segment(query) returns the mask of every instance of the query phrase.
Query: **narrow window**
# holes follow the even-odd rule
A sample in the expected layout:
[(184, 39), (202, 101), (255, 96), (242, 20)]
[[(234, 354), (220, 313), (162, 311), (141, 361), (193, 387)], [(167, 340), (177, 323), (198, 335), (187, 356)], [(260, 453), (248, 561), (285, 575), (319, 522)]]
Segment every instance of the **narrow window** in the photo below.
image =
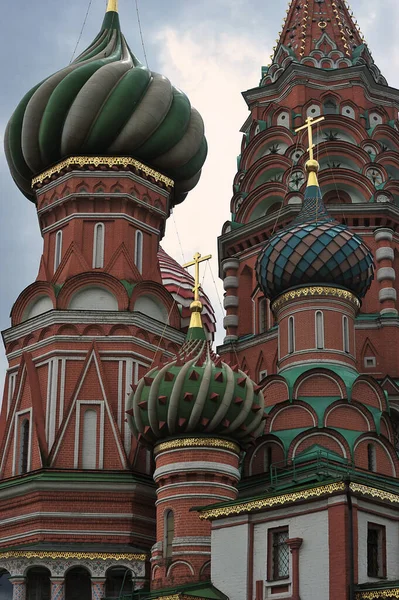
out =
[(267, 302), (265, 298), (262, 298), (259, 302), (259, 333), (262, 334), (266, 332), (267, 330)]
[(28, 419), (25, 419), (22, 423), (20, 429), (20, 455), (19, 474), (25, 474), (28, 470), (29, 445), (30, 429), (30, 423)]
[(97, 412), (93, 410), (86, 410), (84, 414), (83, 429), (82, 454), (82, 469), (97, 469)]
[(7, 412), (8, 412), (11, 406), (12, 401), (15, 389), (17, 373), (11, 373), (9, 376), (8, 386), (7, 405)]
[(168, 510), (165, 515), (165, 521), (164, 525), (165, 529), (164, 557), (169, 559), (172, 558), (172, 550), (173, 552), (172, 544), (174, 536), (174, 515), (172, 510)]
[(324, 114), (337, 114), (337, 105), (335, 101), (331, 99), (328, 100), (323, 104)]
[(324, 349), (324, 316), (322, 312), (317, 310), (316, 315), (316, 348), (319, 349)]
[(344, 352), (348, 353), (350, 352), (349, 327), (348, 319), (345, 315), (343, 318), (343, 346)]
[(291, 354), (294, 352), (295, 346), (295, 338), (294, 321), (294, 317), (290, 316), (288, 322), (288, 353)]
[(55, 246), (54, 267), (54, 271), (55, 273), (57, 269), (60, 264), (62, 257), (62, 231), (58, 231), (56, 234), (55, 242)]
[(104, 268), (104, 236), (105, 238), (104, 223), (97, 223), (94, 229), (93, 252), (93, 268)]
[(135, 263), (139, 272), (142, 273), (143, 253), (143, 235), (141, 231), (136, 231), (135, 244)]
[(371, 472), (376, 472), (376, 450), (374, 444), (369, 443), (367, 447), (368, 459), (368, 470)]
[(272, 462), (272, 447), (270, 446), (266, 446), (264, 450), (264, 471), (269, 473)]
[(268, 554), (269, 572), (269, 580), (274, 581), (287, 578), (289, 577), (289, 556), (290, 554), (287, 542), (289, 535), (288, 527), (269, 530), (269, 550)]
[(367, 573), (369, 577), (382, 578), (387, 577), (386, 568), (386, 532), (385, 527), (380, 525), (368, 522), (367, 541)]

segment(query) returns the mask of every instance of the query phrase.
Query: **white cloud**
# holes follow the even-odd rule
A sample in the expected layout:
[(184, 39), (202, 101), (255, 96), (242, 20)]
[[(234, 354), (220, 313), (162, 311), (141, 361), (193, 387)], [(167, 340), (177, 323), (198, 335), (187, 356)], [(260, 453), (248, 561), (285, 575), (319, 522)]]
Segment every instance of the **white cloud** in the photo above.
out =
[[(223, 294), (222, 284), (217, 277), (217, 238), (220, 234), (223, 223), (230, 218), (230, 202), (232, 195), (232, 183), (236, 170), (236, 156), (240, 153), (241, 135), (239, 130), (249, 113), (241, 95), (242, 91), (259, 85), (261, 57), (259, 47), (251, 37), (244, 35), (232, 35), (210, 31), (206, 22), (196, 25), (195, 30), (187, 31), (183, 34), (169, 27), (160, 31), (157, 37), (163, 49), (161, 71), (169, 77), (174, 85), (183, 89), (204, 118), (209, 146), (209, 153), (199, 185), (188, 196), (184, 203), (175, 209), (174, 216), (184, 252), (184, 260), (189, 260), (196, 251), (213, 254), (212, 270), (219, 289), (217, 294), (210, 274), (206, 274), (204, 287), (211, 298), (218, 317), (218, 343), (222, 342), (224, 336), (222, 311), (220, 304)], [(166, 251), (179, 261), (183, 260), (172, 217), (168, 223), (166, 235), (163, 245)]]

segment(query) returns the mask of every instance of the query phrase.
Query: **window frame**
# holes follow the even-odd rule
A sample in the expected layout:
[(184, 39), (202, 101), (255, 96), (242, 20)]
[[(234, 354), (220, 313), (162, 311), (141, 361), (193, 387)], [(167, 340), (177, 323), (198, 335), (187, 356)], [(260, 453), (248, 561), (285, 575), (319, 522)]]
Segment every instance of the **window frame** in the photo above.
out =
[[(387, 576), (386, 541), (386, 526), (372, 522), (367, 522), (367, 576), (376, 579), (385, 579)], [(378, 555), (377, 560), (377, 570), (372, 570), (370, 563), (370, 546), (369, 535), (370, 531), (377, 532), (377, 551)]]
[(315, 344), (317, 350), (325, 350), (325, 343), (324, 320), (324, 313), (318, 309), (315, 313)]
[(142, 231), (136, 229), (135, 238), (135, 248), (134, 261), (137, 268), (141, 275), (143, 271), (143, 255), (144, 241), (144, 237)]
[[(174, 511), (169, 507), (164, 513), (164, 543), (163, 554), (166, 561), (171, 561), (173, 556), (173, 542), (175, 535), (175, 518)], [(169, 528), (170, 516), (173, 520), (173, 527)]]
[(104, 223), (100, 222), (95, 225), (94, 229), (93, 242), (93, 264), (92, 262), (93, 269), (97, 269), (104, 268), (104, 259), (105, 237), (105, 227)]
[(288, 325), (287, 354), (290, 355), (295, 353), (295, 320), (293, 316), (288, 317)]
[(343, 350), (346, 354), (350, 354), (350, 339), (349, 324), (349, 320), (348, 318), (345, 314), (342, 319), (343, 342)]
[(61, 230), (56, 231), (55, 240), (54, 263), (54, 273), (56, 272), (62, 260), (62, 255), (63, 235), (63, 231)]
[(271, 582), (278, 581), (284, 581), (289, 579), (291, 567), (290, 560), (290, 550), (288, 544), (286, 543), (288, 555), (288, 573), (282, 576), (278, 574), (279, 570), (279, 563), (275, 559), (276, 554), (275, 551), (276, 546), (274, 542), (276, 536), (286, 532), (286, 540), (289, 540), (289, 525), (284, 526), (268, 529), (268, 541), (267, 564), (267, 581)]

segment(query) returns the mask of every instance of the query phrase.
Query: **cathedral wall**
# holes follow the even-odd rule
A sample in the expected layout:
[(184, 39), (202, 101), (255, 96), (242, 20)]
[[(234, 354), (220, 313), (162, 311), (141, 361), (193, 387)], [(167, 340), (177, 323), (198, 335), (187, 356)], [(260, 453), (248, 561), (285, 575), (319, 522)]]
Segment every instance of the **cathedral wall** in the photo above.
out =
[(228, 596), (230, 600), (242, 600), (247, 597), (248, 557), (249, 524), (245, 523), (212, 531), (212, 566), (211, 577), (213, 585), (222, 590)]
[(399, 564), (397, 558), (399, 554), (399, 531), (398, 512), (378, 505), (374, 502), (369, 502), (359, 501), (358, 507), (358, 583), (375, 582), (379, 579), (368, 577), (367, 572), (367, 545), (368, 523), (376, 524), (385, 527), (386, 547), (386, 578), (391, 581), (399, 579)]

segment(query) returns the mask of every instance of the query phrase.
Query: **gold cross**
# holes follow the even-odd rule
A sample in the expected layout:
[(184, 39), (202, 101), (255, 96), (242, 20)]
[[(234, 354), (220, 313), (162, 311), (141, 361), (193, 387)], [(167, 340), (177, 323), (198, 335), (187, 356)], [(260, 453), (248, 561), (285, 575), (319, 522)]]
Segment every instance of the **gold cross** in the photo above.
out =
[(325, 118), (324, 116), (321, 117), (313, 119), (312, 117), (308, 117), (305, 124), (294, 131), (297, 133), (305, 129), (308, 129), (309, 145), (308, 152), (309, 150), (309, 156), (310, 160), (314, 160), (314, 158), (313, 149), (316, 147), (313, 143), (313, 133), (312, 126), (326, 119)]
[(202, 257), (200, 253), (197, 252), (194, 256), (194, 260), (182, 266), (185, 268), (195, 265), (195, 284), (192, 290), (194, 293), (194, 301), (199, 301), (200, 280), (199, 265), (203, 262), (211, 259), (213, 255), (209, 255)]

